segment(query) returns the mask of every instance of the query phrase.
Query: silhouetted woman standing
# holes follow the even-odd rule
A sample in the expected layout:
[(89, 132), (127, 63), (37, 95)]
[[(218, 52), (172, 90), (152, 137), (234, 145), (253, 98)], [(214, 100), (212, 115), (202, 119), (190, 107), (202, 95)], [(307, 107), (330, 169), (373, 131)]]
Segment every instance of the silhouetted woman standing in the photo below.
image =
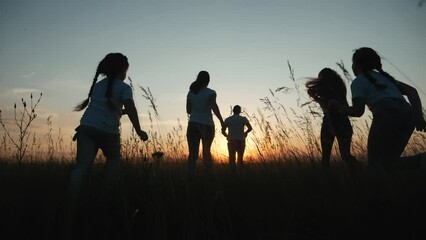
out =
[[(399, 81), (383, 70), (380, 57), (375, 50), (367, 47), (363, 47), (356, 50), (353, 55), (352, 60), (353, 64), (352, 69), (356, 77), (353, 81), (351, 85), (352, 98), (353, 106), (346, 106), (334, 101), (330, 103), (330, 107), (334, 108), (349, 116), (359, 117), (363, 115), (365, 110), (366, 104), (373, 114), (373, 119), (370, 127), (368, 139), (368, 162), (370, 166), (381, 167), (387, 169), (398, 167), (409, 168), (420, 164), (420, 157), (415, 162), (403, 161), (400, 157), (406, 146), (415, 128), (419, 131), (426, 131), (426, 122), (423, 115), (421, 101), (416, 89), (406, 84)], [(404, 95), (408, 97), (409, 103), (405, 100)]]
[(223, 126), (223, 119), (216, 101), (217, 95), (215, 91), (207, 87), (210, 81), (210, 74), (206, 71), (200, 71), (195, 81), (191, 84), (187, 95), (186, 108), (187, 114), (189, 114), (189, 120), (187, 130), (187, 139), (189, 151), (188, 162), (188, 168), (190, 173), (194, 173), (196, 166), (196, 162), (198, 159), (200, 140), (202, 144), (203, 161), (207, 170), (211, 170), (212, 166), (211, 146), (215, 135), (215, 127), (212, 115), (212, 110), (220, 122), (221, 126)]
[(348, 116), (336, 111), (331, 111), (328, 108), (328, 102), (333, 99), (337, 101), (344, 106), (348, 106), (348, 104), (346, 96), (347, 92), (345, 84), (343, 80), (337, 72), (329, 68), (324, 68), (319, 72), (318, 77), (310, 80), (305, 84), (309, 95), (314, 101), (318, 103), (323, 111), (323, 120), (321, 128), (322, 165), (326, 167), (330, 166), (330, 160), (332, 148), (335, 138), (338, 141), (341, 158), (350, 164), (355, 164), (356, 160), (350, 153), (353, 130)]

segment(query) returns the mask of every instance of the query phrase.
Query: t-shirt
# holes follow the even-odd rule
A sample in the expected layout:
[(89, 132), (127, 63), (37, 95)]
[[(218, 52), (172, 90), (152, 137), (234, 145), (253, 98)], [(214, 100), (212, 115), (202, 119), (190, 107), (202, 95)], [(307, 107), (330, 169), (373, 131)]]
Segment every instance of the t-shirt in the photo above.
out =
[(235, 140), (245, 140), (244, 128), (246, 124), (250, 123), (249, 122), (247, 118), (239, 115), (235, 114), (225, 119), (224, 123), (224, 127), (228, 127), (228, 139)]
[(196, 94), (191, 91), (187, 94), (187, 99), (191, 104), (190, 122), (194, 122), (214, 126), (214, 122), (213, 120), (212, 113), (211, 98), (216, 98), (216, 91), (206, 87), (199, 90), (197, 94)]
[(385, 98), (399, 98), (405, 100), (402, 94), (398, 88), (396, 84), (401, 83), (398, 81), (394, 82), (390, 79), (387, 78), (383, 75), (374, 71), (369, 72), (373, 78), (376, 79), (376, 83), (387, 87), (384, 89), (380, 89), (370, 82), (367, 77), (363, 74), (358, 75), (351, 84), (352, 99), (358, 98), (362, 98), (366, 100), (366, 105), (370, 108), (376, 103), (381, 100)]
[(86, 126), (90, 126), (98, 129), (105, 132), (115, 134), (119, 134), (120, 119), (122, 114), (123, 103), (125, 99), (133, 99), (133, 95), (131, 87), (126, 83), (121, 80), (114, 80), (112, 84), (111, 101), (114, 106), (111, 106), (106, 96), (107, 86), (108, 80), (105, 78), (95, 84), (91, 97), (90, 102), (81, 119), (79, 124)]

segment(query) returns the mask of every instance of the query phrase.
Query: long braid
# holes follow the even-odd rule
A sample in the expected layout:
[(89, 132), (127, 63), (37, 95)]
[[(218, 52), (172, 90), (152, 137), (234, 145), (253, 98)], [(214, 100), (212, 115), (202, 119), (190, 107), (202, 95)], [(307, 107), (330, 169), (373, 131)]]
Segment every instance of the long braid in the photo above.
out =
[(115, 81), (114, 77), (110, 76), (109, 75), (108, 80), (106, 93), (106, 97), (108, 101), (109, 106), (112, 108), (116, 107), (115, 106), (113, 103), (111, 99), (112, 91), (112, 87), (114, 79)]
[(398, 84), (395, 78), (388, 73), (383, 70), (382, 67), (377, 68), (378, 71), (388, 79), (392, 81), (395, 85), (399, 85)]
[(373, 85), (380, 90), (383, 90), (387, 88), (386, 86), (382, 84), (378, 84), (376, 79), (372, 76), (371, 75), (368, 71), (363, 70), (363, 73), (366, 77)]
[(100, 74), (100, 67), (98, 66), (96, 73), (94, 78), (90, 89), (88, 95), (88, 97), (74, 108), (74, 111), (80, 111), (87, 107), (88, 103), (89, 105), (90, 98), (92, 94), (94, 86), (97, 81), (98, 77)]
[(108, 53), (105, 57), (99, 64), (97, 68), (96, 73), (91, 86), (87, 99), (86, 99), (74, 108), (74, 111), (80, 111), (87, 107), (90, 101), (91, 96), (96, 82), (98, 78), (101, 74), (106, 76), (108, 80), (106, 94), (110, 107), (115, 107), (111, 99), (112, 91), (112, 86), (113, 82), (117, 76), (127, 70), (128, 66), (129, 66), (128, 62), (127, 57), (120, 53)]

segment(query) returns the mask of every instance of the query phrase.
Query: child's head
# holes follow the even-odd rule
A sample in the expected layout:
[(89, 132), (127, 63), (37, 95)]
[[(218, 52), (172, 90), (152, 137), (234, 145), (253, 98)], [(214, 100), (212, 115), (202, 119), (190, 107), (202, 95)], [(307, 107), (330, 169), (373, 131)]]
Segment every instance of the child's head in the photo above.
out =
[(241, 107), (239, 105), (235, 105), (233, 108), (233, 113), (236, 114), (240, 114), (241, 112)]
[(312, 78), (307, 81), (305, 85), (308, 89), (308, 93), (312, 96), (314, 96), (317, 98), (331, 98), (343, 100), (346, 99), (346, 92), (347, 94), (346, 86), (343, 80), (339, 74), (335, 70), (328, 68), (323, 68), (319, 73), (317, 78)]
[(97, 81), (99, 75), (103, 75), (107, 77), (108, 81), (107, 90), (105, 94), (111, 107), (115, 107), (114, 106), (111, 100), (112, 82), (116, 79), (125, 80), (126, 76), (129, 65), (128, 60), (126, 56), (120, 53), (109, 53), (100, 61), (97, 67), (96, 73), (89, 91), (88, 97), (74, 108), (74, 111), (80, 111), (87, 107), (89, 103), (90, 99), (94, 86)]
[(97, 68), (97, 74), (100, 74), (105, 76), (108, 78), (124, 80), (126, 76), (127, 68), (128, 70), (129, 65), (127, 57), (120, 53), (108, 53), (104, 58), (99, 64)]
[(391, 81), (395, 82), (394, 78), (382, 69), (382, 65), (380, 56), (378, 55), (376, 51), (371, 48), (367, 47), (361, 47), (363, 48), (356, 49), (352, 57), (352, 69), (355, 75), (357, 76), (362, 73), (371, 83), (379, 89), (382, 90), (387, 88), (386, 85), (380, 84), (377, 81), (369, 72), (373, 70), (376, 70), (382, 74)]
[(376, 69), (377, 70), (382, 69), (382, 66), (380, 57), (377, 53), (376, 51), (371, 48), (367, 47), (361, 47), (363, 48), (356, 49), (352, 57), (352, 69), (354, 73), (356, 76), (361, 73), (369, 71)]
[(318, 78), (319, 78), (325, 81), (333, 81), (330, 79), (336, 79), (341, 78), (339, 74), (335, 71), (329, 68), (323, 68), (318, 74)]

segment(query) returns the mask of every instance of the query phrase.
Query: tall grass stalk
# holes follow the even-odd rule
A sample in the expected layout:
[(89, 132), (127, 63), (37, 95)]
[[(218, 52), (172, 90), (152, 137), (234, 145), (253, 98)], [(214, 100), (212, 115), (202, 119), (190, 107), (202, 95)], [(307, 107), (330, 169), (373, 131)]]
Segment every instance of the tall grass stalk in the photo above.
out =
[(8, 139), (12, 143), (16, 150), (15, 157), (18, 165), (20, 165), (25, 156), (27, 152), (29, 138), (31, 134), (30, 127), (33, 122), (37, 116), (36, 109), (42, 97), (42, 93), (40, 93), (39, 97), (34, 103), (33, 99), (33, 95), (31, 92), (30, 99), (30, 106), (27, 106), (27, 102), (21, 97), (22, 110), (18, 110), (17, 103), (14, 104), (14, 124), (17, 128), (17, 136), (13, 136), (12, 132), (5, 124), (0, 111), (0, 123)]

